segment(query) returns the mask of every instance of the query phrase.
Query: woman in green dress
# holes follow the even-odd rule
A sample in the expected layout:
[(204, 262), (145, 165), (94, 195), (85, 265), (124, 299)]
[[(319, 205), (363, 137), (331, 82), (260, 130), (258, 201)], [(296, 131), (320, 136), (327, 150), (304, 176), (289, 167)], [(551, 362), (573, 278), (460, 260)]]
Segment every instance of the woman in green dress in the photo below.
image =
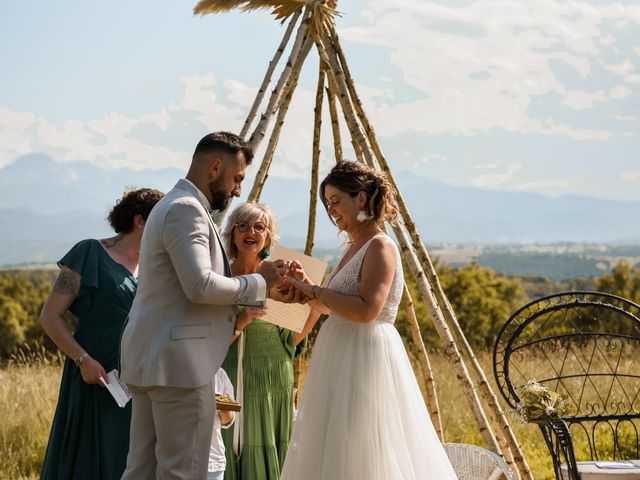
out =
[[(237, 399), (242, 405), (242, 411), (236, 415), (234, 426), (222, 432), (227, 460), (224, 480), (278, 480), (290, 439), (293, 413), (293, 384), (294, 380), (292, 359), (302, 351), (305, 337), (297, 333), (264, 321), (259, 318), (263, 312), (253, 309), (245, 309), (238, 315), (232, 343), (222, 366), (232, 381)], [(261, 204), (245, 203), (238, 206), (228, 218), (224, 234), (233, 274), (238, 275), (254, 273), (262, 261), (269, 256), (269, 251), (278, 238), (277, 221), (268, 206)]]
[[(109, 213), (108, 219), (116, 234), (113, 238), (101, 240), (83, 240), (76, 244), (58, 263), (60, 271), (41, 313), (40, 321), (46, 333), (67, 357), (64, 366), (58, 400), (41, 476), (42, 480), (115, 480), (120, 478), (125, 468), (129, 442), (129, 428), (131, 413), (131, 403), (121, 409), (100, 382), (110, 370), (117, 369), (120, 333), (126, 319), (136, 291), (136, 275), (140, 245), (144, 224), (152, 208), (164, 195), (160, 192), (149, 188), (126, 192)], [(63, 317), (68, 309), (79, 319), (75, 333), (70, 331)]]

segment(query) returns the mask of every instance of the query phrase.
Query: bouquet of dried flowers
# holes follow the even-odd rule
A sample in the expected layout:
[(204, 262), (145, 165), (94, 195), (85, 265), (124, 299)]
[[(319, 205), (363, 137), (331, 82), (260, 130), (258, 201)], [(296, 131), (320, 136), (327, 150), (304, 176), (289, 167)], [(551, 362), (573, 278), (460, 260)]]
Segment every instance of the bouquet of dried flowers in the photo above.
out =
[(564, 397), (558, 393), (549, 389), (544, 385), (532, 379), (531, 381), (519, 388), (520, 401), (516, 406), (516, 411), (520, 418), (525, 422), (530, 422), (550, 418), (557, 418), (565, 415), (569, 413), (570, 409), (564, 401)]

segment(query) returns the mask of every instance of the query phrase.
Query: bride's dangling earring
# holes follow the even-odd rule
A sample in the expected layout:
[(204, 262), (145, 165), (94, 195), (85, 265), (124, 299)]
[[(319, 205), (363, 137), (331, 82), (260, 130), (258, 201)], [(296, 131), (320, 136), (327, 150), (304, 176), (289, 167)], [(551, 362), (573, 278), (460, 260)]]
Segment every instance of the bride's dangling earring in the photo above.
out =
[(356, 219), (357, 221), (362, 223), (363, 222), (370, 218), (366, 213), (364, 210), (360, 210), (357, 214)]

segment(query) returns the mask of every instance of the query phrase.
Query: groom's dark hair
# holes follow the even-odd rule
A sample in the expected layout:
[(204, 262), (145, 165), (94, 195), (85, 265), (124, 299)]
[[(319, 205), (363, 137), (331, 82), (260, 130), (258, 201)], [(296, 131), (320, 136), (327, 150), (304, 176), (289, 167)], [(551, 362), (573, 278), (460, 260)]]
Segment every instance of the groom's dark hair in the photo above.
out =
[(229, 132), (221, 131), (211, 133), (205, 136), (198, 142), (193, 155), (193, 160), (204, 159), (214, 153), (225, 153), (235, 157), (239, 152), (243, 152), (247, 165), (251, 163), (254, 155), (253, 150), (247, 142), (239, 136)]

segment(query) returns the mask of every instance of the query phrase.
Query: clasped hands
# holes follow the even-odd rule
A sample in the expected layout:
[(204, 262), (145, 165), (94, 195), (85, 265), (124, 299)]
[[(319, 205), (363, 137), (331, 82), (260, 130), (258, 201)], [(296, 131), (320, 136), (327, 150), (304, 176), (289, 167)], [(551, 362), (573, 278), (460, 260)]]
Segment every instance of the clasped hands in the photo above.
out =
[(276, 260), (269, 262), (263, 262), (257, 270), (266, 280), (270, 298), (285, 303), (295, 303), (304, 304), (313, 299), (312, 291), (313, 285), (305, 273), (301, 263), (295, 260), (291, 261)]

